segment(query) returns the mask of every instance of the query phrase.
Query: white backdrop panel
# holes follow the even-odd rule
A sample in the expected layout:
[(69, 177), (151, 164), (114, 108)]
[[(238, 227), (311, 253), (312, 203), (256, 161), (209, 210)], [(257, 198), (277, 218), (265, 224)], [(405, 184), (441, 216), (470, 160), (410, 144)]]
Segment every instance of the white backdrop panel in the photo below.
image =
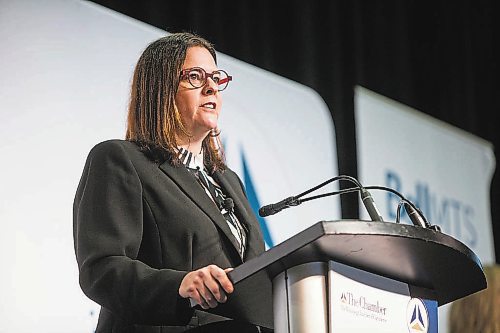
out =
[[(495, 263), (490, 207), (490, 185), (495, 166), (495, 158), (491, 144), (479, 138), (392, 100), (361, 87), (357, 87), (355, 92), (355, 109), (358, 155), (358, 172), (363, 185), (381, 185), (397, 190), (421, 209), (430, 223), (440, 225), (443, 232), (463, 242), (477, 254), (483, 264)], [(379, 191), (371, 191), (383, 217), (388, 221), (395, 221), (398, 200), (387, 192)], [(445, 306), (440, 308), (440, 332), (446, 332), (447, 312)], [(410, 223), (405, 214), (404, 222)], [(364, 214), (365, 220), (369, 216)]]
[[(2, 299), (0, 303), (0, 332), (92, 332), (95, 327), (98, 306), (84, 296), (79, 287), (72, 235), (72, 203), (87, 153), (95, 143), (112, 138), (123, 138), (130, 81), (135, 62), (148, 43), (162, 36), (165, 32), (88, 2), (75, 0), (19, 1), (0, 0), (0, 61), (1, 65), (0, 86), (0, 153), (1, 159), (0, 190), (0, 258), (3, 268), (0, 280)], [(334, 128), (327, 107), (318, 95), (308, 88), (219, 53), (219, 66), (228, 70), (236, 78), (224, 94), (224, 106), (220, 124), (229, 164), (248, 183), (252, 183), (261, 204), (267, 204), (300, 192), (337, 174)], [(272, 244), (276, 244), (319, 220), (340, 218), (339, 198), (328, 198), (287, 210), (264, 221), (271, 232)], [(244, 177), (243, 159), (246, 164), (246, 175), (251, 177)], [(324, 190), (333, 190), (338, 187), (333, 185)]]

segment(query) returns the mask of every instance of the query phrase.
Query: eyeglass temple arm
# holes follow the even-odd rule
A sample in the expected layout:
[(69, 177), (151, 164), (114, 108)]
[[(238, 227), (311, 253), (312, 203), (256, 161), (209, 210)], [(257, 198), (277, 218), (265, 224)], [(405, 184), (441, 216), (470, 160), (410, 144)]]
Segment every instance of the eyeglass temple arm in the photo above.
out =
[(223, 79), (218, 82), (218, 84), (223, 84), (227, 82), (232, 81), (232, 76), (228, 76), (228, 77)]

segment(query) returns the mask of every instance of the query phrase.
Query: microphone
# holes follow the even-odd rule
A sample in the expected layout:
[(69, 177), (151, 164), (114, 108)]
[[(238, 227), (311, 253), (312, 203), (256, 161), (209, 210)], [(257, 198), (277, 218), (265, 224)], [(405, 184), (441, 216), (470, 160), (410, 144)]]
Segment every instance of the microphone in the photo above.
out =
[(234, 203), (233, 199), (230, 198), (226, 198), (225, 200), (220, 203), (219, 204), (219, 209), (221, 210), (225, 209), (228, 213), (233, 211), (234, 207)]
[(232, 198), (226, 198), (222, 203), (222, 207), (227, 211), (229, 212), (233, 210), (234, 208), (234, 202)]
[(381, 186), (368, 186), (365, 188), (371, 189), (382, 190), (390, 192), (398, 196), (401, 200), (397, 210), (397, 216), (396, 223), (399, 223), (400, 206), (403, 205), (413, 225), (418, 226), (436, 231), (441, 233), (441, 229), (439, 225), (432, 225), (428, 222), (426, 218), (420, 209), (416, 207), (414, 203), (405, 198), (402, 194), (395, 190), (387, 187)]
[(431, 229), (435, 231), (441, 232), (441, 229), (439, 225), (431, 225), (425, 218), (423, 214), (419, 208), (417, 207), (411, 202), (405, 199), (404, 206), (408, 216), (413, 224), (413, 225), (423, 227), (421, 228), (426, 228)]
[[(264, 217), (275, 214), (284, 209), (301, 204), (303, 202), (327, 196), (347, 193), (354, 191), (358, 191), (361, 193), (361, 197), (363, 204), (368, 212), (372, 221), (378, 221), (383, 222), (383, 218), (379, 212), (371, 195), (360, 183), (358, 180), (353, 177), (345, 175), (339, 175), (341, 176), (334, 177), (302, 193), (296, 196), (289, 197), (277, 203), (264, 206), (259, 209), (259, 216)], [(336, 180), (345, 180), (355, 184), (357, 188), (352, 188), (335, 192), (331, 192), (326, 194), (311, 197), (300, 200), (299, 198)]]
[(413, 225), (418, 226), (425, 228), (427, 228), (431, 226), (422, 218), (421, 214), (417, 209), (419, 208), (414, 208), (413, 206), (406, 202), (405, 201), (404, 206), (408, 216), (413, 224)]
[(271, 215), (273, 215), (279, 212), (284, 209), (288, 208), (291, 206), (295, 206), (300, 204), (302, 202), (293, 196), (292, 196), (273, 204), (265, 205), (259, 209), (259, 216), (264, 217)]
[[(420, 210), (411, 202), (405, 198), (402, 194), (395, 190), (384, 186), (369, 186), (363, 187), (354, 177), (343, 175), (332, 178), (319, 185), (296, 196), (289, 197), (277, 203), (264, 206), (259, 209), (259, 216), (264, 217), (275, 214), (284, 209), (295, 206), (307, 201), (318, 199), (324, 197), (354, 192), (360, 192), (361, 198), (364, 206), (373, 221), (384, 222), (382, 217), (376, 206), (374, 201), (368, 189), (384, 190), (393, 193), (401, 199), (400, 205), (404, 203), (404, 205), (410, 219), (414, 225), (440, 232), (441, 228), (437, 225), (431, 225)], [(355, 184), (355, 187), (345, 189), (333, 192), (330, 192), (301, 199), (302, 196), (322, 187), (336, 180), (346, 180)], [(397, 213), (399, 217), (400, 206), (398, 205)]]
[(259, 209), (259, 216), (264, 217), (275, 214), (279, 212), (284, 209), (288, 208), (291, 206), (296, 206), (300, 204), (304, 201), (312, 200), (318, 197), (313, 197), (302, 200), (299, 200), (299, 198), (328, 184), (336, 180), (344, 179), (356, 183), (358, 186), (359, 182), (355, 178), (348, 176), (341, 175), (341, 176), (334, 177), (296, 196), (292, 196), (282, 200), (274, 204), (265, 205)]
[(383, 219), (375, 204), (375, 203), (370, 193), (364, 187), (360, 187), (361, 198), (364, 206), (373, 222), (374, 221), (383, 222)]

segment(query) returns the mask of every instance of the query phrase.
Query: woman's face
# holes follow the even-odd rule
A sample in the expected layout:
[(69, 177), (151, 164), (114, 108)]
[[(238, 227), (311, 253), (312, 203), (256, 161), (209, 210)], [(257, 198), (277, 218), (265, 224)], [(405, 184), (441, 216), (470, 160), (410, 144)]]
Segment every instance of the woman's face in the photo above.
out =
[[(181, 80), (179, 86), (175, 99), (176, 104), (183, 123), (188, 133), (193, 136), (191, 140), (201, 140), (206, 137), (210, 130), (216, 128), (219, 114), (222, 104), (222, 99), (218, 90), (218, 85), (214, 83), (211, 78), (207, 78), (205, 85), (199, 88), (195, 88), (190, 84), (188, 80)], [(212, 56), (206, 48), (202, 47), (190, 47), (187, 51), (185, 60), (182, 67), (183, 70), (195, 67), (203, 68), (208, 74), (218, 69)]]

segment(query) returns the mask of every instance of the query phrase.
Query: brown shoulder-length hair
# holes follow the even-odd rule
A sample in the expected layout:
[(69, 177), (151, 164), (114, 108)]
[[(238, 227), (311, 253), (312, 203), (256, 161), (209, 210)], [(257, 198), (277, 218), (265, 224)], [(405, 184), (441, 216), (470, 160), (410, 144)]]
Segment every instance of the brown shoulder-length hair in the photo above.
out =
[[(173, 165), (179, 166), (180, 162), (177, 149), (178, 145), (177, 137), (179, 133), (189, 136), (183, 123), (175, 103), (175, 98), (180, 80), (180, 73), (189, 47), (204, 47), (210, 52), (216, 63), (216, 54), (213, 45), (201, 37), (191, 33), (175, 33), (159, 39), (149, 44), (140, 57), (136, 65), (132, 81), (127, 123), (126, 139), (137, 143), (150, 158), (157, 162), (169, 161)], [(202, 144), (204, 155), (205, 165), (212, 171), (225, 169), (224, 156), (217, 129), (215, 135), (207, 135)]]

